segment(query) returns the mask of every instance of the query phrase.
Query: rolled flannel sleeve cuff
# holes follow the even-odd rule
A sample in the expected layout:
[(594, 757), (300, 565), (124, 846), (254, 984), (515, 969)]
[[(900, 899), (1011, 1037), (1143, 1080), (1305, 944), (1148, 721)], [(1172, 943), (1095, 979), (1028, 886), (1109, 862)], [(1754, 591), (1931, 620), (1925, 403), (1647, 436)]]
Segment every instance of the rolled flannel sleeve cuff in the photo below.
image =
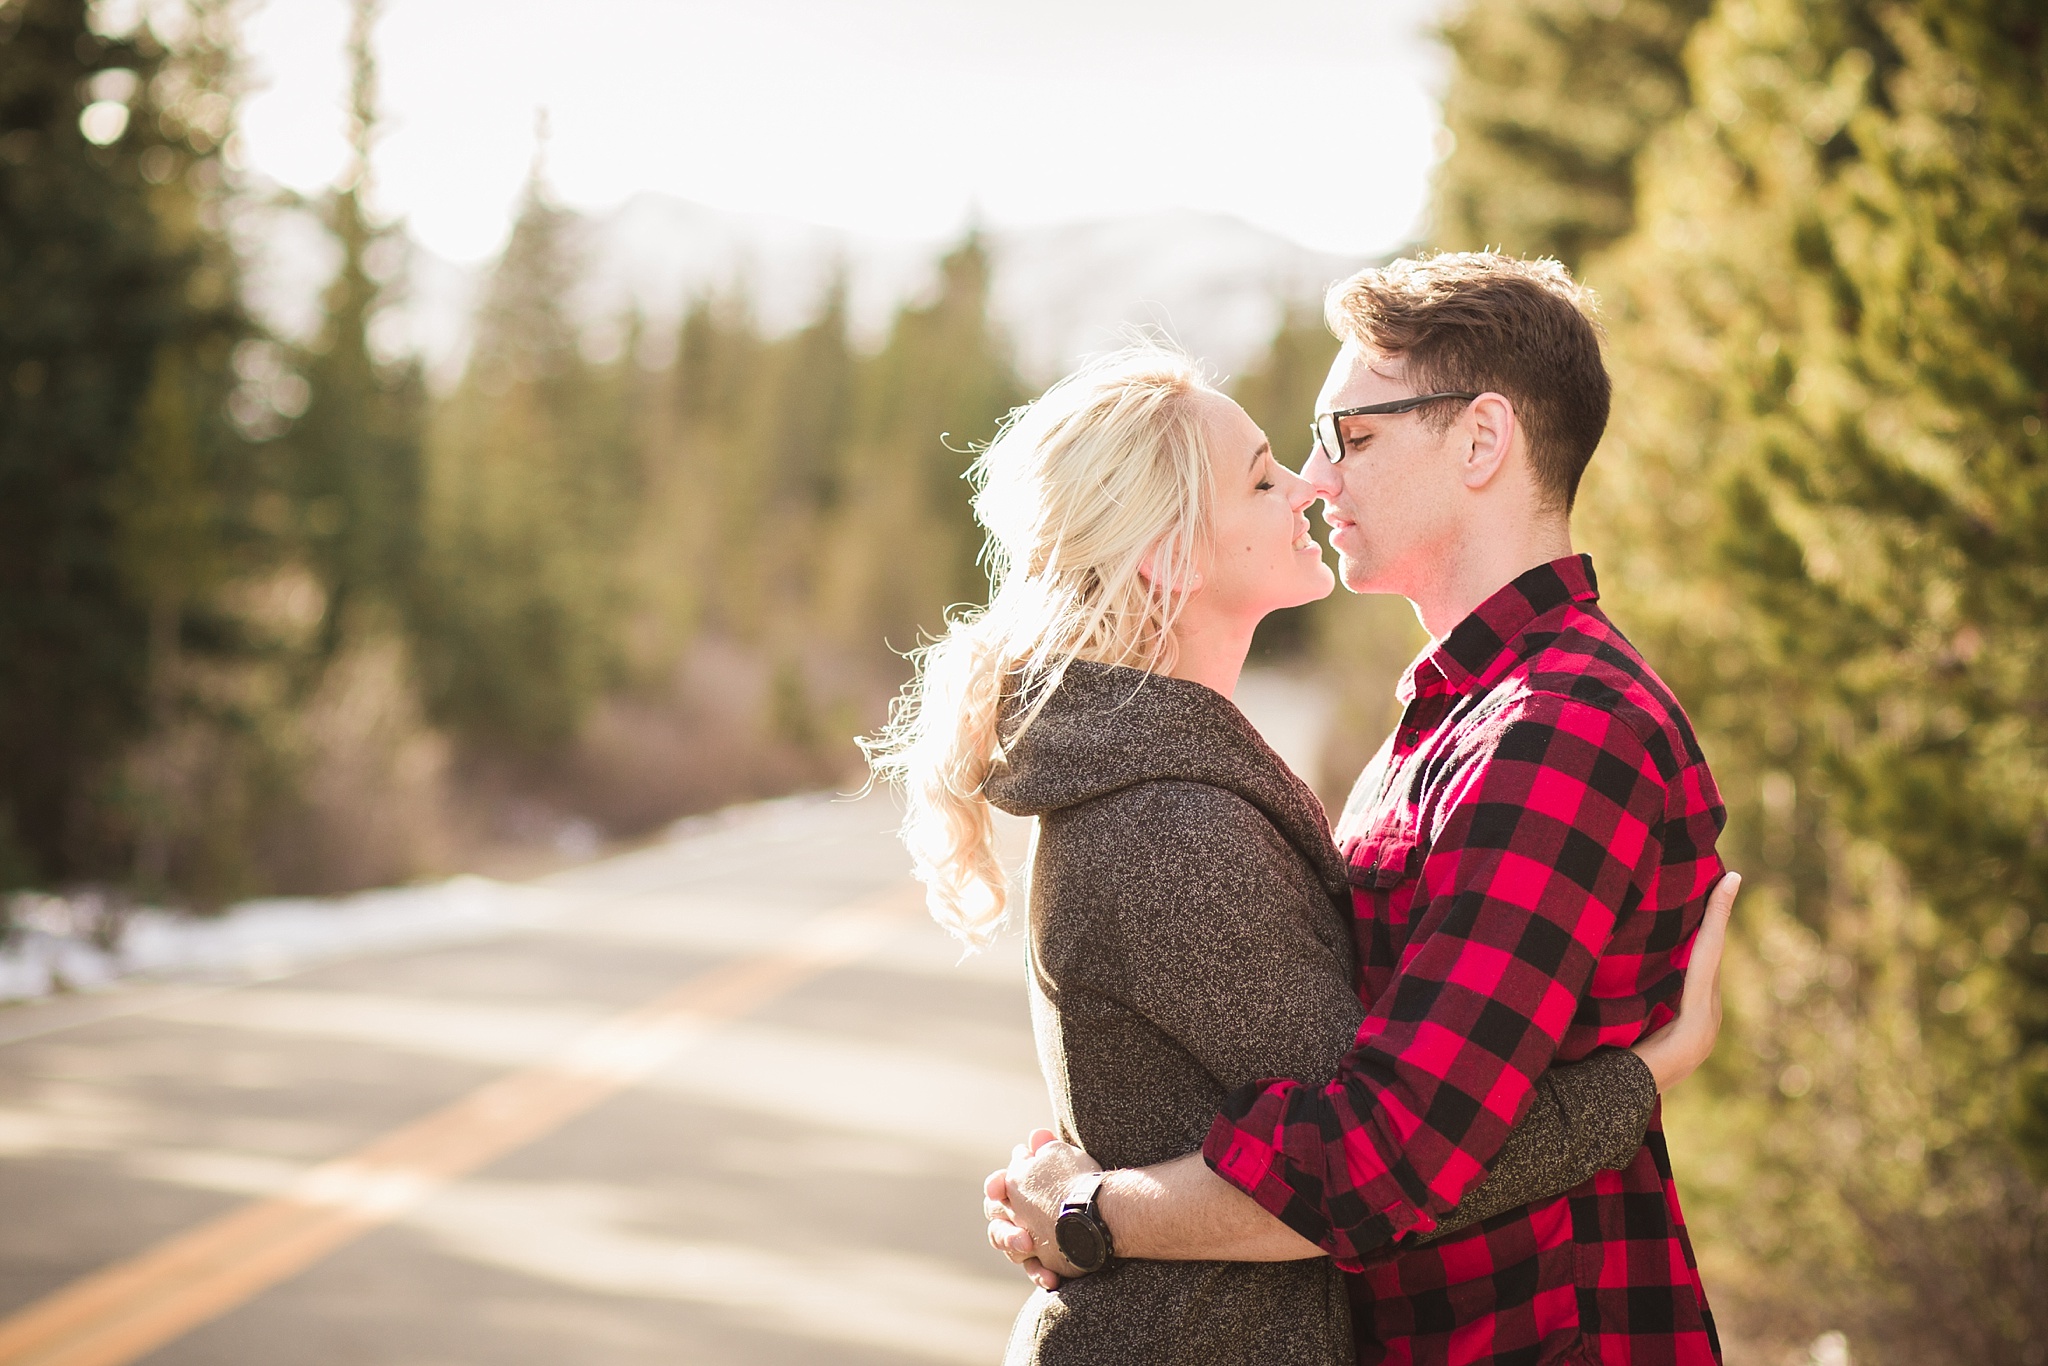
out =
[[(1332, 1158), (1340, 1171), (1349, 1169), (1341, 1148), (1326, 1155), (1318, 1124), (1289, 1116), (1290, 1100), (1307, 1089), (1285, 1081), (1260, 1090), (1246, 1087), (1225, 1103), (1230, 1107), (1214, 1121), (1201, 1150), (1207, 1166), (1301, 1236), (1325, 1250), (1342, 1270), (1361, 1271), (1364, 1259), (1410, 1229), (1431, 1230), (1435, 1222), (1402, 1199), (1374, 1201), (1375, 1191), (1331, 1190), (1323, 1174)], [(1283, 1134), (1290, 1142), (1305, 1137), (1310, 1151), (1290, 1152), (1281, 1141)]]

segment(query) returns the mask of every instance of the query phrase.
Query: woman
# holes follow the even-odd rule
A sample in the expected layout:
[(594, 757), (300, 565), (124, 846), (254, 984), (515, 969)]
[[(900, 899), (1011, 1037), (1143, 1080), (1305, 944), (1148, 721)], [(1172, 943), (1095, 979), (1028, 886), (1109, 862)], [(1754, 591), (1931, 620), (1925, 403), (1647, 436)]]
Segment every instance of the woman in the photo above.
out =
[[(903, 783), (909, 801), (903, 832), (936, 919), (971, 944), (986, 943), (1002, 921), (1009, 893), (993, 844), (993, 808), (1037, 818), (1030, 872), (1031, 1006), (1061, 1136), (1113, 1167), (1148, 1165), (1198, 1149), (1225, 1092), (1265, 1076), (1328, 1077), (1353, 1040), (1364, 1011), (1355, 993), (1345, 873), (1319, 804), (1229, 702), (1260, 618), (1329, 594), (1334, 580), (1308, 527), (1309, 485), (1279, 464), (1252, 420), (1177, 354), (1146, 347), (1089, 365), (1019, 412), (976, 463), (976, 515), (987, 531), (992, 600), (929, 647), (888, 731), (869, 747), (878, 773)], [(1010, 1362), (1349, 1362), (1352, 1348), (1341, 1274), (1307, 1242), (1262, 1262), (1121, 1262), (1031, 1299), (1012, 1338)], [(1548, 1073), (1492, 1173), (1440, 1227), (1443, 1232), (1565, 1190), (1635, 1154), (1658, 1088), (1636, 1053), (1612, 1051)]]

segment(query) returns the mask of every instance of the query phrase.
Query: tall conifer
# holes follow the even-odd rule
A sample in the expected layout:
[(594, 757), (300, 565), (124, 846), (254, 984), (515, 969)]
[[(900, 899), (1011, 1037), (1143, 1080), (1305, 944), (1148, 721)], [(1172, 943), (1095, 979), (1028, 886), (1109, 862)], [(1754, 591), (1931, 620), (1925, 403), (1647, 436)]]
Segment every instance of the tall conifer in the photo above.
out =
[(625, 541), (633, 522), (634, 463), (619, 413), (602, 404), (599, 378), (584, 357), (567, 301), (579, 274), (575, 217), (549, 201), (537, 160), (513, 232), (478, 313), (472, 352), (461, 383), (436, 416), (429, 447), (426, 519), (428, 577), (421, 643), (438, 712), (472, 735), (529, 748), (545, 748), (569, 738), (618, 670), (624, 612)]
[(1766, 1273), (1749, 1285), (1755, 1303), (1790, 1322), (1825, 1303), (1857, 1340), (1858, 1358), (2020, 1362), (2045, 1331), (2040, 1193), (2012, 1163), (2011, 1137), (2040, 1160), (2048, 1110), (2045, 1076), (2048, 734), (2040, 713), (2048, 617), (2048, 454), (2040, 440), (2048, 325), (2048, 75), (2037, 17), (1997, 0), (1904, 8), (1801, 0), (1722, 0), (1689, 53), (1698, 106), (1654, 142), (1635, 235), (1598, 267), (1614, 285), (1617, 421), (1589, 479), (1586, 518), (1624, 623), (1660, 637), (1660, 659), (1699, 719), (1731, 805), (1730, 853), (1756, 877), (1753, 922), (1775, 980), (1735, 1029), (1716, 1125), (1747, 1117), (1711, 1147), (1741, 1151), (1753, 1175), (1729, 1192), (1740, 1208), (1706, 1223), (1751, 1257), (1753, 1273), (1798, 1266), (1798, 1296)]
[(802, 536), (802, 490), (784, 479), (783, 443), (770, 436), (778, 422), (778, 351), (760, 332), (743, 283), (693, 300), (684, 315), (670, 388), (679, 419), (672, 488), (674, 525), (689, 553), (688, 575), (696, 585), (697, 626), (737, 639), (759, 638), (769, 597), (765, 563), (775, 541)]
[(1688, 107), (1690, 91), (1681, 57), (1688, 35), (1709, 10), (1709, 0), (1468, 0), (1454, 10), (1441, 29), (1456, 61), (1443, 115), (1455, 149), (1435, 179), (1432, 236), (1435, 246), (1456, 250), (1495, 249), (1522, 256), (1553, 255), (1573, 266), (1628, 233), (1634, 221), (1639, 152), (1658, 127)]
[(826, 602), (842, 602), (849, 609), (832, 613), (836, 626), (880, 634), (899, 650), (915, 645), (919, 631), (936, 632), (949, 605), (984, 602), (988, 584), (976, 564), (981, 542), (969, 505), (971, 489), (964, 477), (976, 445), (992, 439), (1005, 415), (1025, 398), (1006, 343), (988, 318), (990, 259), (979, 233), (971, 233), (940, 261), (937, 295), (929, 302), (900, 309), (882, 351), (867, 364), (862, 382), (859, 431), (849, 463), (852, 485), (839, 505), (837, 533), (843, 578), (827, 587)]
[(174, 47), (164, 52), (146, 27), (124, 40), (131, 48), (158, 52), (147, 80), (139, 84), (128, 129), (116, 148), (132, 144), (162, 249), (182, 274), (175, 326), (158, 351), (143, 419), (126, 469), (109, 492), (120, 520), (124, 576), (149, 613), (146, 733), (129, 753), (117, 804), (108, 812), (133, 850), (131, 872), (142, 891), (209, 903), (252, 886), (251, 829), (276, 770), (271, 717), (260, 715), (274, 680), (256, 678), (295, 649), (275, 605), (242, 590), (278, 563), (288, 540), (289, 511), (267, 444), (302, 406), (302, 383), (242, 308), (240, 262), (225, 229), (239, 187), (230, 161), (239, 95), (238, 0), (187, 0)]
[(226, 646), (234, 628), (209, 597), (250, 539), (255, 467), (225, 412), (236, 342), (250, 334), (237, 300), (235, 264), (222, 233), (222, 145), (232, 128), (221, 5), (197, 6), (191, 50), (170, 61), (147, 29), (116, 39), (94, 32), (85, 0), (15, 0), (0, 6), (0, 278), (8, 306), (0, 312), (0, 856), (0, 882), (124, 872), (136, 816), (121, 796), (120, 755), (163, 712), (180, 650)]
[(322, 625), (322, 650), (330, 654), (339, 642), (345, 618), (361, 601), (393, 616), (409, 607), (417, 586), (420, 526), (420, 444), (426, 394), (417, 359), (381, 360), (372, 349), (371, 326), (389, 299), (405, 242), (396, 227), (375, 222), (367, 207), (372, 151), (378, 132), (376, 69), (371, 43), (381, 0), (352, 0), (349, 37), (351, 165), (342, 184), (328, 196), (323, 210), (342, 259), (325, 297), (323, 326), (302, 363), (311, 401), (289, 436), (305, 541), (328, 598)]

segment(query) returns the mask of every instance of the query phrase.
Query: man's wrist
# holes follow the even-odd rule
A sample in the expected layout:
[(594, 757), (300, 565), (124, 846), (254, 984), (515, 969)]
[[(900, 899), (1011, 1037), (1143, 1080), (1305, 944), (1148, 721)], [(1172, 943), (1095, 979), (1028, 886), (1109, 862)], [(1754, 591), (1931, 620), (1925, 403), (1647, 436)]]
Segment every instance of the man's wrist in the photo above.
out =
[(1114, 1242), (1118, 1256), (1126, 1259), (1145, 1256), (1143, 1219), (1140, 1209), (1145, 1202), (1151, 1185), (1143, 1169), (1113, 1169), (1106, 1172), (1096, 1192), (1098, 1214)]

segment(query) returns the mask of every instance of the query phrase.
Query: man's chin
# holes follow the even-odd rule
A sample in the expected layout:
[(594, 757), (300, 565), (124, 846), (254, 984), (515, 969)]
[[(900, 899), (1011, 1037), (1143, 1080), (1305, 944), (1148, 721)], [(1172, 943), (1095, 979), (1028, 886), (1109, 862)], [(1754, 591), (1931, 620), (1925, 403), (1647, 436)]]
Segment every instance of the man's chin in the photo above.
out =
[(1377, 580), (1373, 571), (1374, 567), (1361, 560), (1340, 553), (1337, 572), (1338, 578), (1347, 591), (1357, 594), (1379, 593), (1387, 591)]

